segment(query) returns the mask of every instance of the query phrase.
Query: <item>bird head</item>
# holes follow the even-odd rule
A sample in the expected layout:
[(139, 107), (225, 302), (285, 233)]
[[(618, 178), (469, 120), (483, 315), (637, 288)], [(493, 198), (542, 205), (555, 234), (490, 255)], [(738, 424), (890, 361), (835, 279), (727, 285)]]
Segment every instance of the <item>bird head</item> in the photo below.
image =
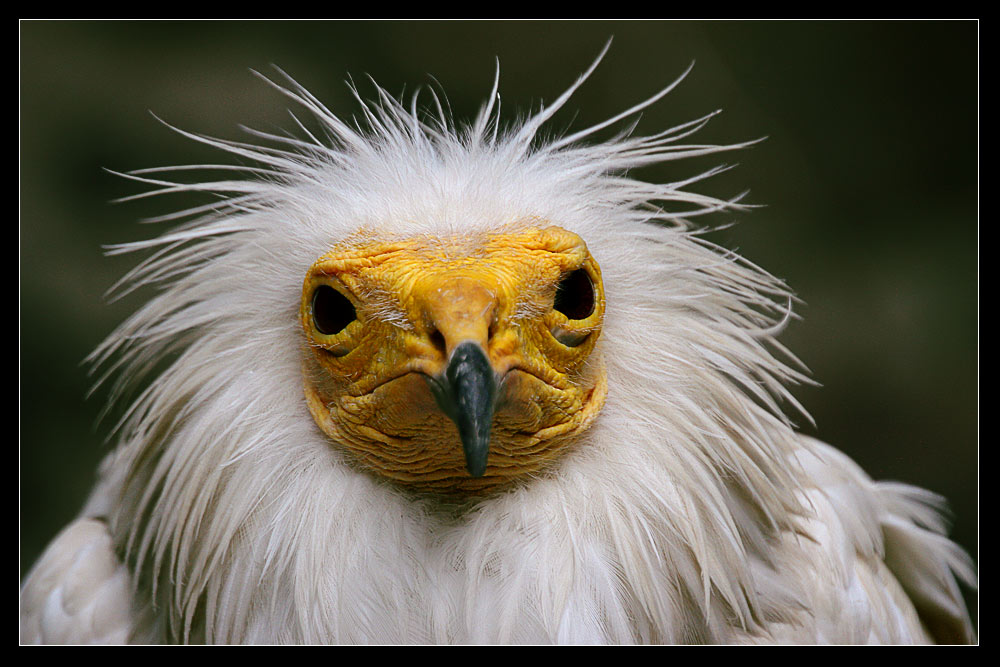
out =
[[(636, 529), (635, 545), (652, 546), (650, 526), (674, 546), (642, 558), (686, 563), (712, 537), (731, 545), (742, 540), (725, 499), (733, 492), (773, 525), (799, 507), (787, 468), (791, 430), (779, 403), (796, 405), (786, 386), (805, 376), (772, 354), (773, 338), (790, 316), (791, 295), (782, 282), (702, 237), (690, 217), (741, 208), (738, 197), (725, 201), (688, 190), (725, 166), (662, 184), (632, 178), (639, 167), (746, 147), (686, 142), (715, 112), (646, 137), (627, 130), (604, 142), (596, 137), (660, 100), (684, 78), (605, 121), (565, 135), (546, 137), (548, 125), (601, 59), (548, 105), (510, 125), (499, 118), (498, 76), (479, 116), (459, 128), (438, 98), (422, 112), (415, 95), (410, 109), (377, 86), (375, 100), (358, 100), (363, 118), (345, 123), (291, 78), (270, 83), (309, 114), (292, 136), (250, 131), (259, 144), (178, 133), (241, 158), (239, 165), (193, 165), (221, 176), (217, 180), (177, 178), (177, 167), (142, 169), (125, 176), (154, 188), (131, 198), (176, 193), (212, 193), (211, 201), (159, 218), (183, 223), (155, 239), (127, 244), (115, 252), (155, 250), (119, 283), (124, 292), (152, 285), (162, 288), (95, 351), (91, 362), (120, 379), (115, 397), (152, 370), (162, 369), (125, 412), (113, 467), (120, 502), (112, 517), (117, 542), (151, 581), (172, 581), (170, 632), (184, 637), (202, 610), (239, 590), (228, 611), (254, 608), (263, 582), (278, 587), (325, 581), (317, 590), (338, 595), (338, 607), (295, 598), (298, 610), (348, 609), (342, 600), (372, 600), (368, 583), (340, 565), (410, 552), (405, 539), (430, 544), (461, 513), (468, 538), (506, 547), (527, 534), (552, 535), (547, 554), (576, 554), (578, 528), (616, 524)], [(711, 586), (736, 610), (749, 583), (731, 580), (747, 560), (735, 549), (680, 574), (692, 600)], [(243, 633), (240, 613), (227, 613), (202, 630), (209, 641)], [(469, 554), (460, 548), (420, 564), (432, 578)], [(370, 538), (402, 539), (383, 552)], [(461, 566), (469, 573), (487, 572), (485, 561)], [(552, 510), (563, 506), (581, 509), (576, 519)], [(604, 547), (586, 550), (606, 565)], [(489, 517), (520, 516), (501, 526)]]
[(604, 293), (600, 270), (581, 237), (557, 226), (525, 224), (503, 232), (446, 238), (423, 236), (384, 241), (375, 233), (360, 233), (319, 257), (306, 274), (299, 313), (308, 349), (304, 364), (305, 391), (309, 409), (318, 426), (365, 467), (406, 485), (429, 490), (482, 492), (540, 470), (585, 431), (602, 407), (606, 391), (602, 366), (595, 354), (604, 312)]
[[(409, 489), (477, 496), (540, 476), (585, 441), (611, 393), (613, 366), (642, 369), (665, 299), (685, 313), (698, 310), (705, 281), (719, 280), (717, 269), (690, 272), (669, 291), (650, 287), (683, 265), (717, 262), (716, 252), (687, 234), (687, 217), (739, 206), (687, 191), (686, 186), (718, 173), (722, 167), (674, 183), (648, 184), (617, 175), (643, 165), (741, 148), (682, 142), (707, 123), (714, 113), (648, 137), (623, 135), (609, 142), (586, 143), (600, 131), (639, 113), (671, 91), (687, 72), (661, 91), (606, 121), (552, 140), (539, 139), (544, 127), (595, 69), (600, 57), (560, 97), (522, 122), (501, 132), (496, 76), (488, 102), (474, 121), (459, 130), (435, 95), (436, 116), (409, 109), (379, 87), (377, 102), (360, 99), (365, 124), (346, 124), (289, 77), (286, 86), (262, 77), (313, 115), (328, 143), (303, 125), (307, 139), (250, 131), (278, 148), (216, 139), (173, 128), (193, 140), (257, 162), (249, 178), (183, 184), (159, 176), (172, 168), (141, 170), (124, 176), (158, 188), (133, 197), (184, 191), (227, 193), (224, 200), (163, 217), (193, 216), (193, 221), (150, 242), (128, 245), (123, 250), (165, 247), (124, 279), (127, 289), (167, 280), (169, 286), (91, 356), (98, 366), (123, 351), (133, 382), (144, 363), (197, 336), (186, 357), (165, 373), (129, 414), (127, 430), (172, 432), (162, 443), (171, 456), (189, 457), (176, 430), (196, 423), (195, 413), (211, 416), (225, 438), (211, 446), (220, 463), (285, 453), (299, 461), (320, 461), (328, 452), (355, 468)], [(197, 399), (229, 392), (242, 413), (229, 422)], [(720, 300), (741, 319), (741, 299), (759, 300), (740, 284)], [(301, 426), (303, 403), (314, 431), (290, 436)], [(648, 316), (645, 327), (626, 324), (625, 313)], [(268, 432), (284, 444), (267, 448), (261, 439)], [(254, 430), (253, 413), (270, 428)], [(687, 318), (669, 320), (679, 333)], [(604, 355), (601, 333), (611, 340)], [(236, 372), (218, 371), (232, 361)], [(677, 249), (666, 262), (660, 252)]]

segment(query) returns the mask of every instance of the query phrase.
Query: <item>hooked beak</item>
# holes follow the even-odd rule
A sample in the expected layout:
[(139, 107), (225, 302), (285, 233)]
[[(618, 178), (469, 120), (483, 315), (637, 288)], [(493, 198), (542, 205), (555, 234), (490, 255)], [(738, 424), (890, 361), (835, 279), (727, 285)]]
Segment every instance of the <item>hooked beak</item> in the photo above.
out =
[(472, 477), (482, 477), (487, 467), (493, 415), (496, 401), (497, 383), (494, 371), (483, 348), (474, 341), (464, 341), (456, 346), (452, 352), (448, 365), (440, 376), (429, 383), (439, 407), (457, 426), (466, 459), (466, 468)]

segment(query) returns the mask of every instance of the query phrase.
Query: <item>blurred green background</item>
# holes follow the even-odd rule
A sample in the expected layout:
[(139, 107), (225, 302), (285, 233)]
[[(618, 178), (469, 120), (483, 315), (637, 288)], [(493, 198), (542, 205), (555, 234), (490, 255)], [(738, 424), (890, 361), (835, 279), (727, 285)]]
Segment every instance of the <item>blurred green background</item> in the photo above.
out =
[(459, 118), (469, 118), (488, 95), (498, 57), (503, 111), (507, 118), (563, 92), (613, 35), (614, 43), (602, 66), (556, 119), (555, 128), (579, 128), (608, 117), (657, 91), (695, 61), (694, 71), (669, 98), (643, 113), (638, 132), (650, 134), (722, 107), (698, 141), (728, 143), (766, 136), (768, 140), (738, 154), (643, 170), (644, 179), (672, 179), (725, 160), (741, 166), (703, 185), (709, 193), (728, 197), (749, 189), (748, 202), (767, 206), (731, 218), (739, 223), (710, 237), (788, 281), (805, 303), (783, 340), (811, 369), (820, 387), (800, 387), (795, 393), (816, 418), (815, 434), (851, 454), (872, 476), (913, 482), (947, 496), (955, 513), (953, 536), (976, 555), (978, 550), (978, 23), (974, 22), (199, 22), (27, 22), (20, 23), (20, 553), (22, 574), (60, 527), (74, 516), (87, 494), (111, 424), (96, 424), (104, 393), (84, 399), (91, 381), (81, 361), (148, 293), (108, 305), (102, 295), (137, 257), (104, 258), (101, 245), (146, 238), (159, 231), (135, 220), (176, 209), (183, 199), (108, 203), (141, 188), (104, 171), (226, 159), (165, 129), (149, 112), (183, 129), (231, 139), (247, 139), (238, 126), (294, 129), (285, 100), (249, 73), (277, 63), (343, 117), (356, 113), (345, 80), (352, 75), (366, 93), (366, 74), (397, 95), (437, 79)]

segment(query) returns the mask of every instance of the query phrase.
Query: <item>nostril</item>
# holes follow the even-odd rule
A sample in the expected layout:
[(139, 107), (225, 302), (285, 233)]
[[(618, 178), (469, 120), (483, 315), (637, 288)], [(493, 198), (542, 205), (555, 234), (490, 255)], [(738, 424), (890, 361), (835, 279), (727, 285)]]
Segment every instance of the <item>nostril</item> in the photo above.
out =
[(430, 334), (429, 339), (431, 343), (441, 355), (443, 359), (447, 357), (447, 348), (445, 339), (443, 335), (439, 330), (436, 329)]

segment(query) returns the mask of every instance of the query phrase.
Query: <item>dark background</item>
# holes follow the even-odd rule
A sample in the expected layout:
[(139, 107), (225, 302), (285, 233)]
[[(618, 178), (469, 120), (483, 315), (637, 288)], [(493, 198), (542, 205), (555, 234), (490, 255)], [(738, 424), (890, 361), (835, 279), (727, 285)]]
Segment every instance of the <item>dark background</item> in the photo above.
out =
[(22, 574), (86, 497), (111, 424), (96, 424), (105, 393), (84, 399), (91, 381), (81, 361), (148, 293), (108, 305), (102, 295), (138, 258), (103, 258), (101, 245), (145, 238), (159, 231), (135, 220), (181, 207), (183, 199), (108, 203), (141, 188), (103, 171), (228, 160), (165, 129), (149, 112), (183, 129), (231, 139), (247, 139), (238, 126), (293, 129), (286, 100), (248, 73), (277, 63), (343, 117), (357, 112), (344, 81), (351, 74), (367, 96), (366, 74), (395, 94), (439, 80), (458, 118), (470, 118), (489, 93), (498, 56), (503, 114), (509, 119), (540, 101), (550, 102), (586, 68), (611, 35), (615, 41), (603, 64), (558, 117), (555, 128), (578, 128), (602, 120), (658, 91), (695, 60), (694, 72), (664, 101), (643, 113), (639, 133), (651, 133), (718, 109), (725, 109), (696, 140), (725, 144), (765, 136), (769, 139), (739, 154), (646, 169), (640, 177), (668, 180), (723, 161), (740, 161), (739, 168), (712, 180), (701, 189), (726, 198), (750, 189), (748, 201), (766, 206), (732, 218), (740, 223), (710, 237), (788, 281), (806, 304), (782, 340), (809, 366), (821, 387), (799, 387), (795, 393), (816, 418), (818, 435), (849, 453), (873, 476), (915, 483), (947, 496), (955, 513), (953, 536), (978, 556), (978, 22), (201, 22), (25, 22), (20, 23), (20, 368), (20, 553)]

